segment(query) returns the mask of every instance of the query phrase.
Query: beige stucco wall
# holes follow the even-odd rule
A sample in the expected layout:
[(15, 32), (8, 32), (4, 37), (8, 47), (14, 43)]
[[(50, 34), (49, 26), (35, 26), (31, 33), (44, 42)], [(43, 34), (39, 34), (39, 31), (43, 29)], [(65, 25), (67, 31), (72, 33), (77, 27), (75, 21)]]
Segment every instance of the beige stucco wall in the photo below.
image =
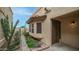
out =
[(47, 14), (50, 18), (54, 18), (68, 13), (72, 12), (79, 9), (79, 7), (53, 7), (51, 9), (50, 7), (46, 8), (51, 10), (52, 11)]
[(8, 15), (10, 26), (13, 18), (13, 14), (12, 11), (10, 7), (0, 7), (0, 9), (5, 13), (3, 14)]
[(52, 29), (51, 24), (50, 17), (48, 15), (47, 18), (43, 23), (43, 35), (44, 39), (43, 37), (42, 42), (43, 42), (49, 46), (51, 46), (51, 33), (52, 35), (51, 30)]
[[(0, 7), (0, 10), (4, 12), (5, 15), (8, 15), (9, 19), (9, 20), (10, 26), (13, 18), (13, 14), (10, 7)], [(0, 39), (3, 38), (3, 32), (1, 27), (1, 23), (0, 25)], [(0, 11), (0, 19), (2, 18), (6, 18), (5, 17)]]
[[(74, 17), (68, 19), (64, 19), (60, 20), (61, 22), (61, 42), (73, 47), (78, 48), (79, 48), (79, 17), (78, 19), (76, 18), (72, 18)], [(71, 25), (71, 22), (74, 21), (77, 23), (75, 25)]]

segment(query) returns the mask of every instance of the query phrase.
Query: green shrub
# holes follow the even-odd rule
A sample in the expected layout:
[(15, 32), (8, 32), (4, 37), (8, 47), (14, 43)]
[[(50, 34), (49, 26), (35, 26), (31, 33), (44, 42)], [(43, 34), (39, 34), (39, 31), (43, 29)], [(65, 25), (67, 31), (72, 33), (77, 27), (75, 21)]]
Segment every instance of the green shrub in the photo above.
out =
[(29, 36), (29, 32), (25, 32), (25, 30), (23, 33), (26, 38)]
[(27, 40), (26, 41), (27, 44), (29, 48), (33, 48), (38, 47), (38, 45), (39, 41), (36, 40), (29, 36)]

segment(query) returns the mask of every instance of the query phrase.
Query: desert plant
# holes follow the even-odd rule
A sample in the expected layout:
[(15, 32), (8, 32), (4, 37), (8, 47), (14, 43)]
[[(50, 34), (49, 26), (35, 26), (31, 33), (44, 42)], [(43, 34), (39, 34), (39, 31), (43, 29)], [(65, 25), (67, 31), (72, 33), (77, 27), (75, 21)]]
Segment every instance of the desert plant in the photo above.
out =
[(20, 31), (16, 31), (14, 37), (14, 42), (13, 40), (10, 46), (10, 50), (15, 50), (19, 48), (20, 47), (19, 43), (20, 45), (20, 40), (19, 40), (21, 36), (21, 31), (19, 30)]
[(39, 42), (41, 41), (36, 40), (30, 36), (29, 35), (26, 39), (27, 46), (30, 48), (33, 48), (40, 47), (40, 46)]
[(26, 39), (29, 35), (30, 37), (29, 32), (24, 31), (23, 34), (25, 37)]
[(23, 31), (22, 33), (25, 37), (26, 38), (31, 35), (28, 34), (30, 33), (26, 31), (25, 26), (20, 27), (25, 29)]
[(5, 16), (5, 18), (0, 20), (3, 31), (5, 39), (7, 43), (6, 47), (7, 49), (5, 50), (11, 50), (10, 46), (11, 47), (10, 45), (13, 38), (16, 27), (19, 22), (19, 20), (17, 20), (17, 21), (14, 26), (15, 27), (11, 27), (11, 28), (9, 27), (13, 25), (9, 25), (9, 23), (8, 16)]

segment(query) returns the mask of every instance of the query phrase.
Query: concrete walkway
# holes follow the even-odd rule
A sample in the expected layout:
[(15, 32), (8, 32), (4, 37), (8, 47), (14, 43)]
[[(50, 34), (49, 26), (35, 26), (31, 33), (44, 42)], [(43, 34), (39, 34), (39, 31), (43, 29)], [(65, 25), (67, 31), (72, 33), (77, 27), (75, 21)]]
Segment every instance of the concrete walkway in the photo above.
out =
[(23, 51), (29, 51), (29, 49), (26, 43), (26, 39), (25, 39), (24, 35), (21, 35), (21, 37), (20, 41), (21, 39), (20, 44), (20, 50)]
[(78, 51), (78, 49), (73, 48), (64, 44), (57, 43), (55, 44), (54, 44), (49, 48), (43, 51)]

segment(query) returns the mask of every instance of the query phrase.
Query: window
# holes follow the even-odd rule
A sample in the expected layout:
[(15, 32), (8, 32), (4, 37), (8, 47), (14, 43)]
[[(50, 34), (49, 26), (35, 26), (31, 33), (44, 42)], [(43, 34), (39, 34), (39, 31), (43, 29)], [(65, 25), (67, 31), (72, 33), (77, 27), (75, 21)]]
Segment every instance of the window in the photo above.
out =
[(30, 24), (29, 27), (29, 31), (33, 33), (34, 33), (34, 24)]
[(37, 33), (41, 33), (42, 31), (42, 27), (41, 23), (37, 23)]
[(31, 24), (29, 24), (29, 32), (31, 32)]
[(34, 33), (34, 24), (32, 24), (32, 33)]

